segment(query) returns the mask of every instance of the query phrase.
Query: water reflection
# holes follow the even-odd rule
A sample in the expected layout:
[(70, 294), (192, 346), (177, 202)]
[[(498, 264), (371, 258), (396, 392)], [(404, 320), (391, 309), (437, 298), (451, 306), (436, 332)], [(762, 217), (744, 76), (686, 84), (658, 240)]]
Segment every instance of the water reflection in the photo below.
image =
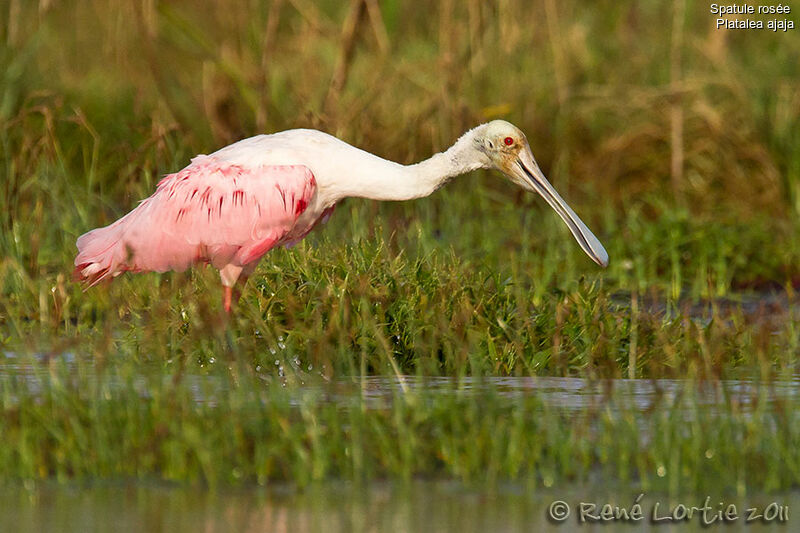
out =
[(643, 411), (652, 409), (656, 405), (673, 405), (681, 398), (691, 394), (694, 406), (712, 406), (733, 403), (745, 411), (761, 402), (792, 399), (799, 394), (800, 376), (794, 375), (787, 379), (766, 382), (752, 379), (723, 380), (711, 382), (699, 382), (695, 380), (660, 379), (633, 379), (591, 380), (583, 378), (545, 377), (464, 377), (460, 378), (442, 377), (399, 376), (393, 377), (375, 376), (363, 378), (357, 386), (350, 382), (338, 384), (343, 391), (339, 399), (357, 394), (362, 396), (370, 405), (381, 406), (391, 401), (399, 393), (476, 395), (489, 393), (497, 397), (512, 399), (521, 396), (535, 396), (549, 406), (579, 411), (601, 407), (621, 407)]
[[(403, 485), (377, 483), (362, 487), (341, 483), (328, 483), (299, 492), (283, 485), (267, 489), (241, 489), (218, 492), (140, 483), (83, 487), (43, 485), (31, 490), (1, 489), (0, 496), (5, 503), (0, 510), (0, 530), (21, 532), (168, 531), (172, 533), (231, 531), (241, 532), (384, 532), (457, 531), (461, 533), (517, 531), (647, 531), (670, 532), (704, 531), (699, 515), (688, 521), (672, 525), (651, 523), (655, 502), (659, 503), (662, 517), (677, 505), (703, 506), (705, 494), (670, 498), (664, 495), (647, 494), (640, 500), (645, 518), (635, 523), (579, 524), (577, 517), (581, 501), (630, 508), (639, 492), (601, 487), (546, 491), (517, 485), (502, 486), (492, 490), (465, 486), (456, 482), (414, 481)], [(740, 518), (721, 526), (726, 531), (793, 531), (799, 526), (800, 493), (767, 496), (740, 496), (710, 495), (714, 510), (722, 503), (735, 505)], [(761, 521), (745, 524), (744, 511), (751, 507), (764, 508), (773, 502), (789, 509), (789, 521), (764, 525)], [(555, 523), (548, 518), (549, 507), (554, 500), (568, 501), (572, 514), (562, 523)]]
[[(789, 375), (780, 379), (765, 381), (750, 377), (711, 381), (672, 379), (614, 379), (596, 380), (574, 377), (542, 377), (476, 376), (446, 377), (408, 375), (347, 377), (329, 381), (306, 374), (308, 379), (287, 389), (291, 403), (301, 404), (310, 394), (318, 401), (345, 405), (357, 403), (368, 408), (386, 408), (399, 397), (412, 396), (423, 399), (446, 395), (463, 396), (485, 396), (497, 401), (513, 401), (523, 397), (535, 397), (545, 406), (576, 412), (604, 409), (646, 412), (658, 407), (675, 407), (682, 404), (694, 409), (724, 407), (727, 412), (732, 406), (739, 411), (747, 413), (759, 405), (770, 405), (776, 402), (794, 402), (800, 392), (800, 374)], [(170, 385), (175, 377), (159, 368), (125, 377), (113, 373), (100, 376), (95, 366), (90, 364), (79, 365), (72, 354), (60, 354), (56, 371), (38, 358), (20, 357), (8, 352), (0, 356), (0, 385), (13, 383), (22, 385), (27, 394), (37, 395), (52, 380), (76, 380), (84, 387), (101, 386), (110, 390), (123, 387), (133, 387), (141, 397), (148, 397), (153, 387), (153, 380), (163, 380), (162, 385)], [(198, 404), (214, 406), (237, 386), (237, 380), (222, 372), (204, 374), (188, 373), (181, 375), (181, 384)], [(256, 387), (282, 387), (286, 382), (272, 375), (257, 374)], [(249, 382), (244, 386), (253, 387), (255, 383)]]

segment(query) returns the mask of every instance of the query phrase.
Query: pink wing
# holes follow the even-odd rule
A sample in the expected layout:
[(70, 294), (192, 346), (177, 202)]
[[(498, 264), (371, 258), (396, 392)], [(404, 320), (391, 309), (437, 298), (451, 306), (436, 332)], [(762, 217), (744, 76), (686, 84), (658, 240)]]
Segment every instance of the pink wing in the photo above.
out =
[(306, 166), (262, 166), (251, 168), (220, 161), (210, 156), (201, 155), (193, 159), (191, 164), (177, 173), (168, 175), (159, 182), (156, 192), (123, 217), (112, 224), (86, 233), (77, 240), (76, 276), (93, 285), (105, 278), (127, 270), (182, 271), (196, 261), (208, 261), (218, 268), (231, 264), (242, 266), (257, 260), (283, 238), (306, 208), (316, 189), (315, 177)]

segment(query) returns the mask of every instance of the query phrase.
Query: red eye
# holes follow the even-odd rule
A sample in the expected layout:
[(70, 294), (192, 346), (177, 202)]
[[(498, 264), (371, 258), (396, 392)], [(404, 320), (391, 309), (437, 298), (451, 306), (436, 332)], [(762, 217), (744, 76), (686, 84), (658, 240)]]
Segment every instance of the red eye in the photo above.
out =
[(506, 137), (504, 140), (505, 145), (510, 146), (514, 143), (514, 139), (511, 137)]

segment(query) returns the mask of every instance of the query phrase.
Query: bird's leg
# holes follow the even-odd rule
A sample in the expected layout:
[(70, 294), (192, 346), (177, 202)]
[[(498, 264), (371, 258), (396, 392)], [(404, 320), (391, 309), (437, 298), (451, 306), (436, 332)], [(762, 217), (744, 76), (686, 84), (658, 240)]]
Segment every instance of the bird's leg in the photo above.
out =
[(223, 301), (223, 305), (225, 312), (229, 314), (231, 312), (232, 298), (232, 291), (233, 293), (232, 287), (224, 286)]
[(237, 281), (241, 281), (240, 286), (244, 286), (257, 265), (257, 261), (243, 266), (232, 265), (230, 264), (220, 269), (220, 274), (223, 286), (223, 307), (228, 314), (230, 313), (233, 303), (238, 302), (241, 295), (241, 291), (236, 286)]
[(230, 314), (233, 301), (233, 289), (244, 267), (229, 264), (220, 269), (220, 274), (224, 291), (223, 294), (223, 307), (226, 313)]

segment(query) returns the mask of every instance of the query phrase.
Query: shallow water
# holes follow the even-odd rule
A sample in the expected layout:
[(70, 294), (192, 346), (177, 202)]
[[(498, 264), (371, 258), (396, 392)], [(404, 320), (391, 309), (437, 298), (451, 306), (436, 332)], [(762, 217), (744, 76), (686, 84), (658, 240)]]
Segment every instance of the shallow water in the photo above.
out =
[[(800, 395), (800, 374), (794, 374), (775, 380), (765, 381), (749, 377), (705, 382), (694, 380), (670, 379), (633, 379), (593, 380), (575, 377), (522, 377), (500, 376), (476, 377), (471, 376), (449, 377), (402, 375), (341, 378), (330, 382), (309, 375), (309, 383), (297, 385), (298, 399), (301, 394), (314, 394), (319, 401), (341, 404), (357, 402), (369, 408), (385, 408), (399, 396), (412, 395), (429, 398), (444, 395), (473, 396), (491, 396), (498, 401), (511, 400), (521, 397), (536, 397), (546, 406), (576, 412), (598, 409), (645, 411), (661, 406), (674, 407), (676, 403), (689, 398), (688, 406), (707, 408), (735, 405), (738, 410), (747, 412), (756, 406), (780, 401), (793, 401)], [(21, 358), (7, 352), (0, 356), (0, 383), (13, 381), (25, 383), (25, 390), (34, 395), (42, 389), (44, 382), (53, 379), (48, 365), (38, 358)], [(188, 389), (197, 403), (212, 406), (234, 386), (234, 381), (223, 372), (187, 373), (181, 377), (182, 386)], [(65, 375), (81, 374), (81, 383), (89, 383), (101, 379), (93, 365), (78, 365), (71, 353), (59, 356)], [(133, 378), (134, 385), (143, 397), (148, 395), (148, 380), (143, 376)], [(124, 386), (123, 378), (113, 375), (105, 375), (101, 377), (110, 388)], [(265, 375), (263, 382), (265, 387), (284, 385), (284, 381)], [(174, 378), (160, 369), (154, 369), (166, 383)]]
[(774, 288), (755, 291), (732, 293), (728, 296), (709, 299), (698, 299), (685, 295), (674, 301), (667, 301), (662, 296), (644, 294), (637, 296), (622, 292), (612, 294), (610, 299), (613, 305), (626, 310), (631, 310), (635, 307), (638, 313), (655, 317), (668, 318), (682, 317), (704, 326), (708, 325), (712, 319), (729, 322), (735, 317), (739, 317), (748, 323), (765, 326), (776, 332), (780, 331), (788, 321), (795, 320), (800, 314), (800, 304), (792, 291), (791, 297), (786, 291)]
[[(625, 522), (581, 523), (577, 520), (581, 503), (603, 504), (629, 509), (640, 492), (634, 487), (610, 488), (597, 479), (592, 486), (545, 489), (516, 484), (489, 488), (464, 485), (455, 481), (416, 481), (407, 484), (373, 483), (363, 486), (331, 481), (301, 491), (285, 486), (209, 490), (141, 482), (93, 482), (87, 485), (44, 483), (27, 486), (11, 485), (0, 488), (0, 531), (38, 532), (147, 531), (328, 532), (515, 531), (706, 531), (700, 512), (684, 523), (653, 522), (653, 517), (666, 518), (677, 505), (703, 507), (707, 495), (710, 499), (709, 520), (733, 503), (738, 517), (723, 524), (718, 517), (712, 526), (725, 531), (795, 531), (800, 529), (800, 492), (772, 495), (699, 494), (671, 498), (662, 494), (645, 494), (640, 501), (644, 517), (633, 525)], [(780, 400), (794, 400), (800, 389), (800, 374), (770, 383), (747, 378), (704, 383), (686, 380), (590, 380), (579, 378), (528, 377), (428, 377), (404, 376), (367, 376), (286, 387), (289, 394), (313, 394), (316, 399), (337, 404), (360, 401), (368, 408), (382, 408), (406, 394), (428, 399), (441, 395), (487, 396), (496, 401), (513, 401), (520, 397), (536, 397), (544, 406), (578, 414), (594, 409), (635, 411), (645, 416), (655, 406), (674, 406), (689, 396), (691, 400), (681, 405), (702, 406), (713, 412), (728, 412), (732, 403), (743, 413)], [(79, 375), (83, 384), (101, 380), (111, 387), (125, 385), (121, 377), (99, 374), (95, 367), (66, 356), (52, 366), (39, 359), (6, 354), (0, 357), (0, 381), (24, 382), (24, 390), (34, 394), (47, 385), (47, 380)], [(212, 407), (235, 385), (220, 367), (215, 373), (184, 375), (182, 381), (196, 402)], [(559, 499), (570, 505), (570, 516), (561, 524), (548, 518), (550, 506)], [(747, 508), (768, 509), (776, 513), (771, 523), (745, 521)], [(139, 374), (132, 378), (138, 394), (148, 395), (148, 380)], [(273, 377), (263, 379), (265, 387), (281, 387), (281, 381)], [(173, 379), (156, 373), (158, 379)]]
[[(685, 522), (653, 521), (671, 516), (679, 504), (703, 508), (706, 496), (711, 496), (705, 520), (715, 520), (712, 526), (725, 531), (796, 531), (800, 523), (800, 493), (763, 496), (696, 495), (672, 498), (656, 494), (645, 494), (641, 497), (642, 519), (633, 523), (620, 521), (593, 523), (579, 521), (581, 503), (605, 504), (630, 509), (640, 493), (629, 490), (612, 490), (602, 487), (562, 490), (537, 490), (515, 485), (489, 490), (465, 486), (456, 482), (414, 481), (404, 485), (377, 483), (362, 487), (339, 483), (327, 483), (299, 492), (284, 486), (211, 492), (204, 490), (139, 483), (135, 484), (95, 485), (89, 487), (42, 485), (30, 490), (1, 488), (0, 531), (33, 532), (83, 532), (104, 531), (127, 532), (212, 532), (216, 531), (257, 532), (392, 532), (457, 531), (461, 533), (480, 532), (551, 531), (705, 531), (701, 511)], [(559, 500), (570, 506), (569, 517), (560, 523), (548, 518), (552, 504)], [(748, 508), (769, 512), (773, 521), (767, 524), (760, 520), (746, 522)], [(723, 523), (717, 513), (735, 504), (737, 518)]]
[[(350, 394), (360, 394), (370, 404), (377, 406), (390, 402), (398, 393), (412, 393), (477, 395), (490, 393), (500, 398), (514, 398), (520, 396), (536, 396), (546, 405), (576, 411), (599, 408), (618, 407), (642, 411), (651, 409), (657, 404), (673, 405), (681, 395), (692, 394), (693, 405), (711, 407), (734, 402), (745, 411), (759, 402), (770, 402), (777, 399), (788, 400), (800, 394), (800, 376), (794, 375), (787, 379), (766, 382), (750, 379), (723, 380), (705, 383), (689, 380), (665, 379), (636, 379), (590, 380), (583, 378), (543, 377), (464, 377), (460, 378), (404, 376), (390, 377), (364, 377), (357, 390), (350, 381), (339, 386), (346, 391), (350, 389)], [(343, 400), (348, 395), (344, 393), (338, 397)]]

